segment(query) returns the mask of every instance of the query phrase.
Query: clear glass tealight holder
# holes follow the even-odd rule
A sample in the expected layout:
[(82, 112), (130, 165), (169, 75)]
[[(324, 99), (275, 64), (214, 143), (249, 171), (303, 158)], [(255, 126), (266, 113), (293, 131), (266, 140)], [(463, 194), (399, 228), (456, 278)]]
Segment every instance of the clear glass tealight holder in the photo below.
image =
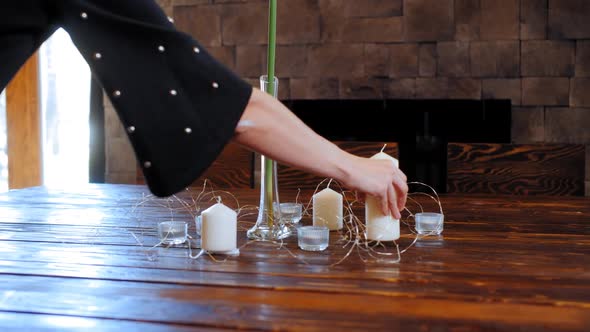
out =
[(187, 241), (188, 227), (187, 222), (177, 221), (167, 221), (158, 223), (158, 235), (161, 243), (165, 245), (177, 245), (185, 243)]
[(298, 203), (280, 203), (279, 206), (281, 219), (284, 223), (289, 224), (297, 224), (302, 218), (302, 204)]
[(418, 234), (423, 235), (439, 235), (442, 233), (444, 226), (444, 215), (440, 213), (425, 212), (423, 213), (415, 213), (415, 227)]
[(297, 229), (298, 237), (298, 243), (299, 247), (303, 250), (310, 251), (323, 251), (328, 247), (329, 243), (329, 229), (324, 226), (305, 226)]

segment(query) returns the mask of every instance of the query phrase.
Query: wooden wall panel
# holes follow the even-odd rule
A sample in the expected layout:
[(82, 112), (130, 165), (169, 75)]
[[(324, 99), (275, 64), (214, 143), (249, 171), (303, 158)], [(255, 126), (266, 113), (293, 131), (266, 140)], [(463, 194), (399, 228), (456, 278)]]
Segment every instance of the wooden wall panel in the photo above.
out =
[(584, 195), (585, 145), (567, 144), (477, 144), (448, 143), (448, 169), (447, 188), (449, 193), (479, 193), (525, 195)]
[(6, 94), (7, 107), (6, 109), (9, 188), (14, 189), (42, 185), (41, 125), (40, 120), (38, 58), (36, 53), (25, 64), (7, 87)]

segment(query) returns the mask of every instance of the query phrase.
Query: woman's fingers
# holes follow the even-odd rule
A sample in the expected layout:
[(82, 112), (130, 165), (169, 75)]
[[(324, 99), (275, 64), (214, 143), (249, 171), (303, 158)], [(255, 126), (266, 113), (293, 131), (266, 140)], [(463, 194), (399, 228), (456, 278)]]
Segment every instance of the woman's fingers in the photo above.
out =
[(397, 204), (398, 208), (400, 212), (401, 213), (405, 208), (406, 203), (407, 199), (407, 194), (402, 194), (404, 195), (398, 195), (397, 200), (398, 198)]
[(385, 215), (389, 215), (389, 202), (388, 195), (387, 191), (381, 195), (381, 200), (380, 198), (382, 213)]
[(389, 208), (391, 212), (391, 216), (392, 214), (395, 219), (400, 219), (401, 217), (400, 211), (397, 204), (397, 200), (396, 198), (397, 196), (394, 187), (391, 183), (388, 187), (388, 196)]
[(408, 189), (407, 184), (407, 176), (393, 163), (386, 160), (376, 160), (365, 158), (356, 157), (352, 160), (356, 163), (355, 172), (350, 173), (352, 176), (343, 180), (345, 184), (352, 189), (372, 196), (379, 200), (381, 209), (384, 215), (390, 215), (397, 219), (401, 219), (401, 212), (404, 208), (406, 203)]
[(406, 181), (399, 178), (401, 177), (397, 176), (393, 180), (397, 195), (396, 196), (396, 202), (398, 210), (401, 211), (404, 209), (407, 200), (407, 196), (408, 188)]

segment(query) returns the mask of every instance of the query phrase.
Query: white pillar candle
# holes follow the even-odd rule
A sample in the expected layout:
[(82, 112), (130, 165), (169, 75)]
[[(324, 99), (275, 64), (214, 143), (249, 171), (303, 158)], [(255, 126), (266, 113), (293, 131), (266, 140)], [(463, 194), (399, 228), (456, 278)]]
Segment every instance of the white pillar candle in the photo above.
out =
[(326, 188), (313, 196), (313, 226), (323, 226), (327, 227), (331, 230), (340, 230), (343, 226), (343, 196), (330, 188)]
[(201, 213), (201, 245), (202, 249), (212, 252), (223, 252), (235, 250), (237, 247), (237, 213), (221, 203), (217, 203)]
[[(365, 206), (366, 233), (368, 240), (381, 241), (393, 241), (399, 239), (400, 235), (400, 227), (399, 220), (392, 217), (391, 214), (385, 215), (382, 212), (381, 205), (381, 201), (377, 198), (373, 196), (367, 196)], [(374, 159), (391, 160), (397, 168), (399, 166), (398, 160), (383, 152), (379, 152), (370, 158)]]

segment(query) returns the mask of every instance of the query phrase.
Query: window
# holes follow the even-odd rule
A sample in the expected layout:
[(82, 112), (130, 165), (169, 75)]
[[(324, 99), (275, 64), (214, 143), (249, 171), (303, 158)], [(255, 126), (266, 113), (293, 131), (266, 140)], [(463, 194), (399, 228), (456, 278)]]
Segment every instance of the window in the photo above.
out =
[(40, 74), (42, 122), (43, 170), (43, 181), (45, 185), (54, 186), (73, 186), (88, 183), (89, 141), (90, 76), (89, 67), (75, 47), (69, 36), (64, 30), (60, 29), (49, 39), (44, 44), (40, 50)]

